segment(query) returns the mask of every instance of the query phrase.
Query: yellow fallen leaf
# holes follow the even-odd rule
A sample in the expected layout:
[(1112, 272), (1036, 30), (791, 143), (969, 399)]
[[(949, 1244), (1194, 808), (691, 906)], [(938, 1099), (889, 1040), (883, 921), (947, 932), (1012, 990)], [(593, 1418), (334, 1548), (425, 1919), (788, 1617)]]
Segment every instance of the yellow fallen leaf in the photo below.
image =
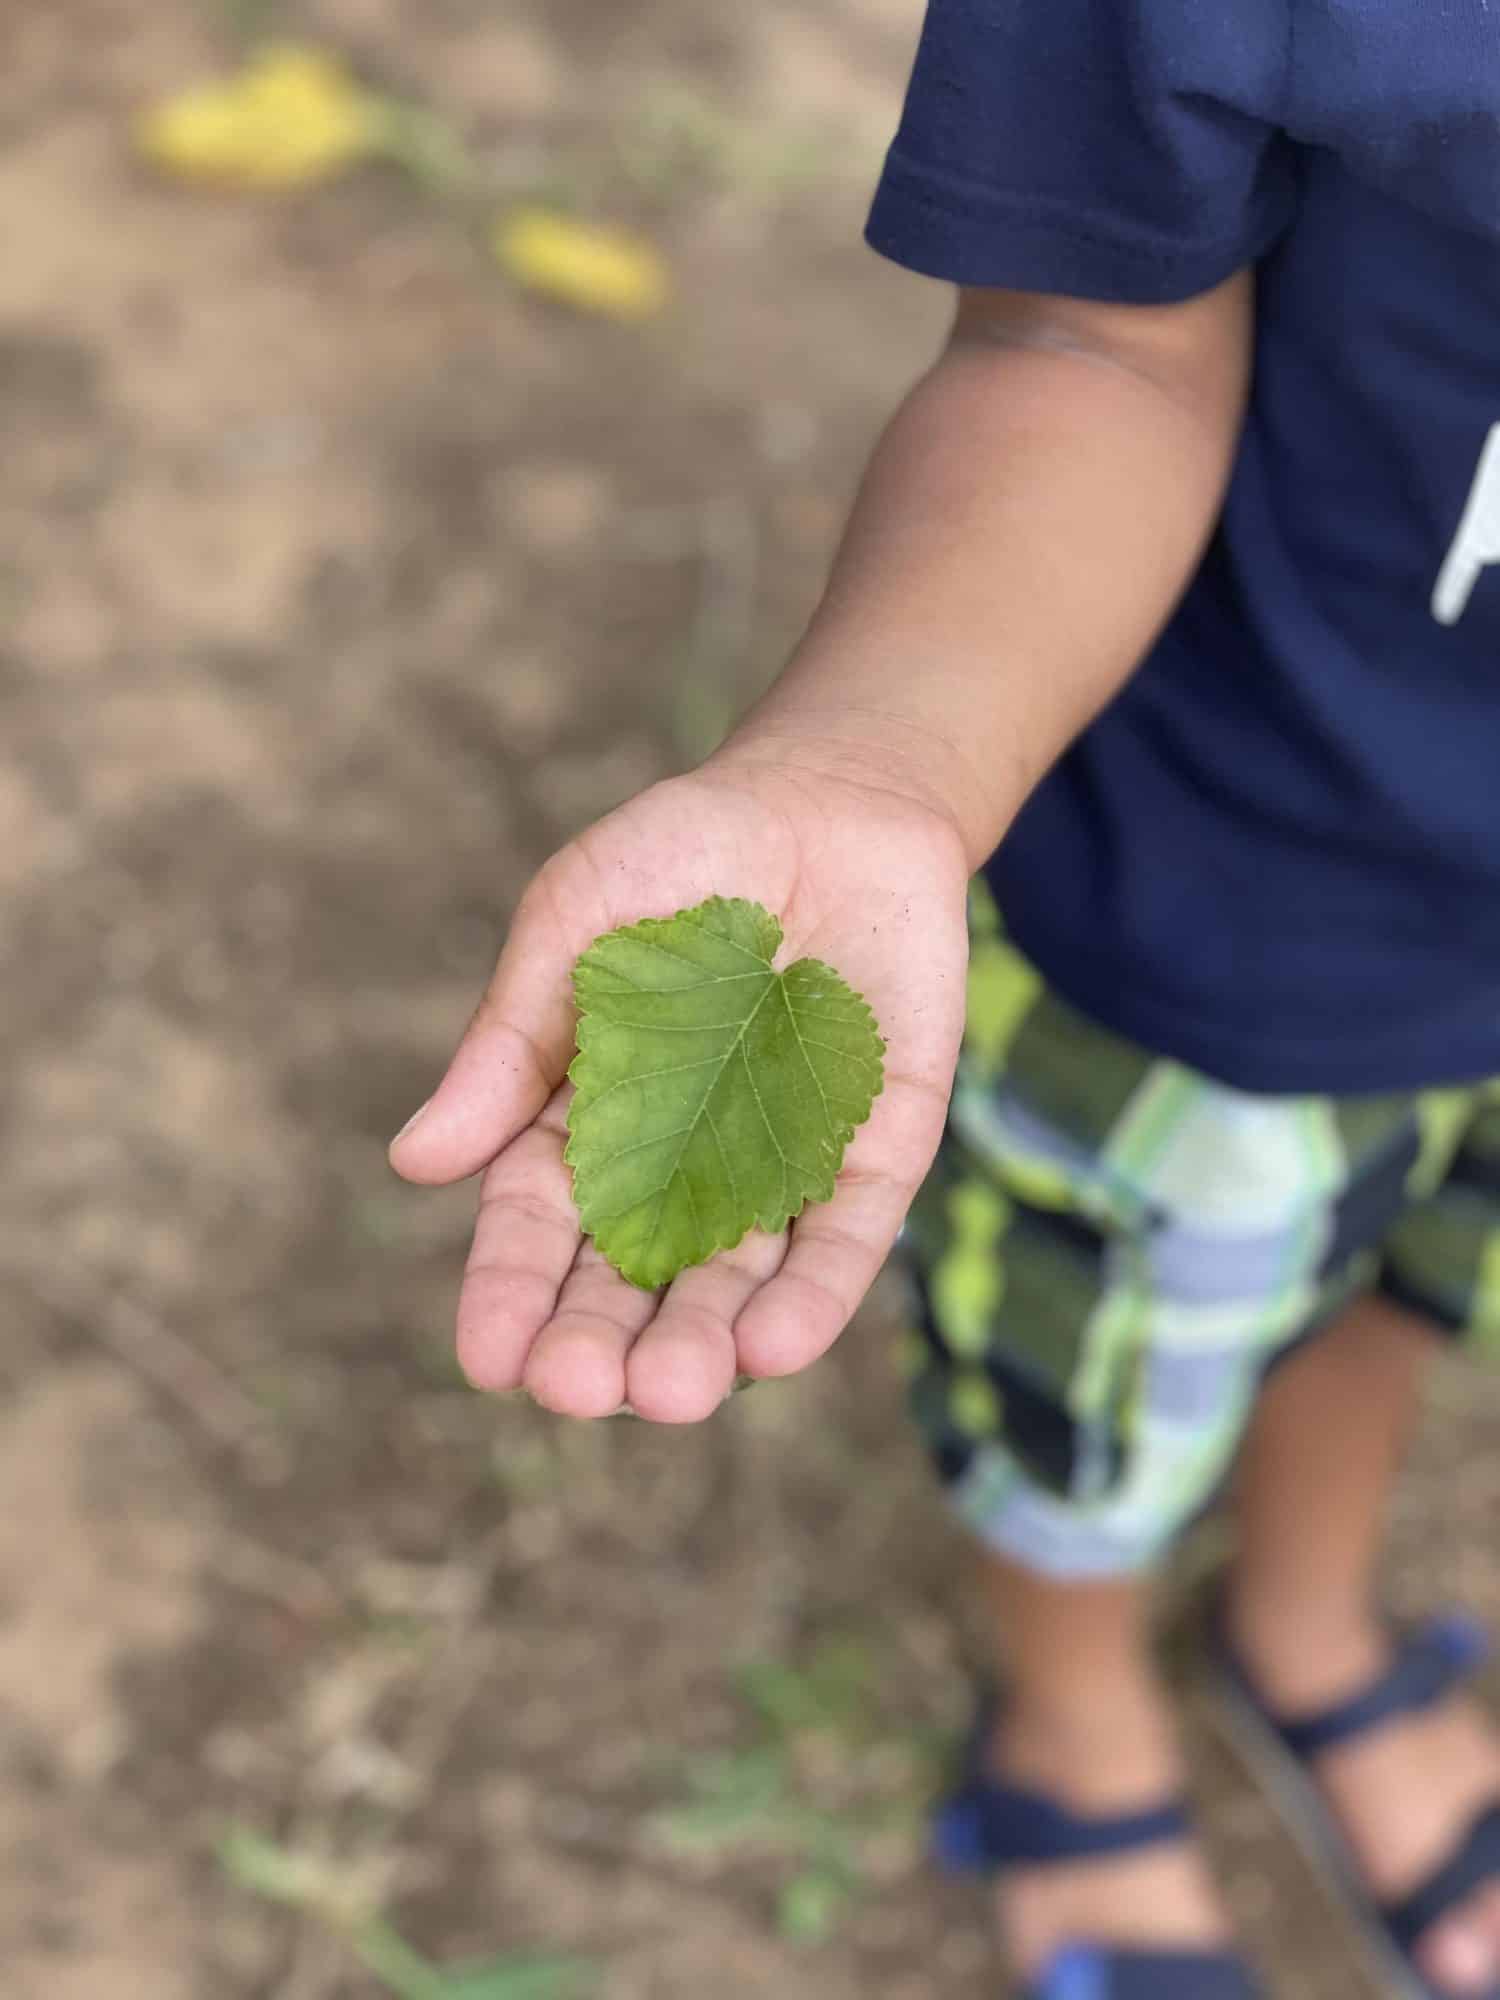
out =
[(648, 242), (612, 228), (585, 223), (555, 211), (527, 208), (502, 217), (492, 232), (492, 247), (499, 264), (518, 284), (587, 312), (625, 320), (645, 319), (663, 308), (669, 289), (664, 261)]
[(223, 80), (192, 87), (150, 109), (139, 122), (136, 141), (145, 158), (174, 177), (238, 189), (265, 190), (296, 188), (327, 178), (380, 145), (387, 117), (381, 101), (362, 92), (337, 60), (316, 48), (279, 44), (263, 51), (240, 71)]

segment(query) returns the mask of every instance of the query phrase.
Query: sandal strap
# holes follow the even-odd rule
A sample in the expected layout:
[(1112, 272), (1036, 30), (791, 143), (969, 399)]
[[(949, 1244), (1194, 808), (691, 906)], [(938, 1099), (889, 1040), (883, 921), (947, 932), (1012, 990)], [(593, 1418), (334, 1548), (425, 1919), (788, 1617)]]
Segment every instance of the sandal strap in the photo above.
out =
[(1383, 1908), (1381, 1914), (1394, 1940), (1407, 1952), (1434, 1925), (1483, 1886), (1500, 1883), (1500, 1800), (1480, 1812), (1447, 1861), (1408, 1897)]
[(1290, 1720), (1272, 1716), (1241, 1670), (1240, 1677), (1246, 1692), (1279, 1733), (1289, 1752), (1304, 1761), (1373, 1731), (1390, 1720), (1430, 1709), (1483, 1664), (1491, 1648), (1488, 1635), (1480, 1623), (1458, 1613), (1430, 1620), (1402, 1641), (1390, 1669), (1356, 1696), (1313, 1715)]
[(1242, 1961), (1227, 1953), (1194, 1952), (1112, 1951), (1076, 1945), (1058, 1955), (1028, 1995), (1028, 2000), (1260, 2000), (1260, 1990)]
[(1186, 1800), (1175, 1797), (1145, 1811), (1099, 1818), (1075, 1814), (1045, 1794), (995, 1778), (987, 1764), (1000, 1704), (992, 1689), (983, 1689), (963, 1751), (958, 1784), (934, 1812), (931, 1825), (931, 1856), (938, 1865), (955, 1872), (988, 1872), (1014, 1867), (1056, 1864), (1117, 1854), (1184, 1839), (1192, 1832)]
[(1079, 1816), (1043, 1794), (985, 1779), (973, 1779), (946, 1801), (934, 1816), (932, 1845), (935, 1859), (954, 1870), (988, 1870), (1064, 1863), (1121, 1854), (1187, 1837), (1191, 1827), (1185, 1804), (1176, 1800), (1133, 1814), (1096, 1818)]

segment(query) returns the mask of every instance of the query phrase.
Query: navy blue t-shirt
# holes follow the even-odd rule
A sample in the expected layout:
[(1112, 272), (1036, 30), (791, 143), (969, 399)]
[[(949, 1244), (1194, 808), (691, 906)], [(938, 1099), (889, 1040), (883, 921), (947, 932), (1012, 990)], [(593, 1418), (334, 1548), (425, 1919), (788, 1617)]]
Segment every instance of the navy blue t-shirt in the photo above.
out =
[(868, 240), (902, 265), (949, 280), (1135, 304), (1178, 301), (1258, 264), (1258, 345), (1252, 407), (1219, 535), (1173, 622), (1137, 675), (1035, 792), (989, 869), (1011, 932), (1061, 994), (1116, 1031), (1248, 1090), (1368, 1092), (1500, 1075), (1500, 0), (932, 0), (902, 124), (873, 207)]

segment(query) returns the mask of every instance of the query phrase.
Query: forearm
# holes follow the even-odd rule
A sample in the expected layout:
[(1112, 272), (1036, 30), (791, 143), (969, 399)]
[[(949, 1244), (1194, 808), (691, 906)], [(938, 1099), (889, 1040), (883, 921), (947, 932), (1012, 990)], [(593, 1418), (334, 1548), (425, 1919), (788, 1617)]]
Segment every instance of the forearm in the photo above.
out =
[(991, 322), (971, 304), (953, 344), (899, 410), (872, 457), (823, 601), (791, 664), (726, 745), (724, 758), (799, 757), (885, 775), (953, 818), (973, 866), (990, 853), (1036, 780), (1132, 672), (1180, 597), (1216, 520), (1243, 414), (1249, 326), (1248, 288), (1153, 316), (1006, 302)]

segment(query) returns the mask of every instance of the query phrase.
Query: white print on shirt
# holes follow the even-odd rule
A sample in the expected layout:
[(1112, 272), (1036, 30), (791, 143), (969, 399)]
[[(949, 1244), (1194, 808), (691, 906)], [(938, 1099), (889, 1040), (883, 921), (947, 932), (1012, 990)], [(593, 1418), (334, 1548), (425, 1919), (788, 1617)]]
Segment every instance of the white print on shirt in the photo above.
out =
[(1482, 570), (1500, 563), (1500, 423), (1489, 432), (1459, 529), (1436, 585), (1432, 602), (1432, 616), (1444, 625), (1455, 625), (1462, 619)]

